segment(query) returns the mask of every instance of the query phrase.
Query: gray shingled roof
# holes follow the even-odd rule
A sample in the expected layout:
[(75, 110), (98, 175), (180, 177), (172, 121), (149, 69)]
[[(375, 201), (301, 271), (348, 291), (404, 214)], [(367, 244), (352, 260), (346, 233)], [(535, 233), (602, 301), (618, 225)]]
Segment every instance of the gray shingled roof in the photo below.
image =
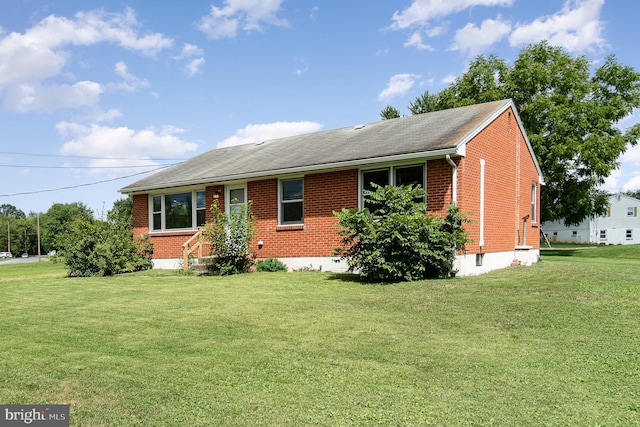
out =
[(306, 170), (334, 168), (383, 161), (401, 156), (429, 156), (449, 150), (452, 154), (513, 103), (509, 100), (498, 101), (371, 123), (361, 126), (355, 126), (271, 140), (254, 144), (241, 145), (211, 150), (124, 187), (119, 191), (126, 193), (187, 185), (222, 182), (234, 179), (253, 178)]

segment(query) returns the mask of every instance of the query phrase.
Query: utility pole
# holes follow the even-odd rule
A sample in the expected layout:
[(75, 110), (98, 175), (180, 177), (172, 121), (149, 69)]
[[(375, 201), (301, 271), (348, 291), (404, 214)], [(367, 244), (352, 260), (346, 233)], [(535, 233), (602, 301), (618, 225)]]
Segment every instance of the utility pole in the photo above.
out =
[(11, 252), (10, 247), (10, 224), (9, 219), (7, 216), (7, 220), (8, 238), (8, 250), (9, 254)]

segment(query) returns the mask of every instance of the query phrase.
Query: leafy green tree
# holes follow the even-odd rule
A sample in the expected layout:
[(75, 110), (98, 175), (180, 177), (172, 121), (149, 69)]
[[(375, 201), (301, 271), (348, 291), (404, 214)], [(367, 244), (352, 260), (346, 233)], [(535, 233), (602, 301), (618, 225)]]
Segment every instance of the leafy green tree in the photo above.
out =
[(26, 216), (23, 211), (19, 209), (13, 205), (9, 204), (4, 204), (0, 205), (0, 216), (13, 218), (18, 219), (22, 219), (26, 218)]
[(386, 120), (400, 117), (400, 112), (395, 107), (388, 105), (380, 112), (380, 115), (383, 120)]
[(625, 192), (626, 195), (637, 199), (640, 199), (640, 189), (633, 191), (629, 191)]
[(16, 255), (27, 253), (32, 255), (37, 253), (37, 218), (35, 213), (30, 213), (29, 216), (15, 220), (12, 235), (11, 246), (13, 254)]
[(66, 241), (65, 236), (69, 230), (69, 226), (78, 218), (93, 219), (93, 213), (87, 206), (80, 202), (66, 204), (56, 203), (49, 208), (46, 213), (41, 216), (41, 240), (43, 249), (47, 251), (63, 249), (63, 241)]
[(254, 263), (255, 254), (250, 252), (250, 242), (256, 233), (256, 218), (253, 214), (251, 201), (241, 205), (235, 205), (228, 215), (219, 205), (217, 198), (211, 207), (211, 221), (206, 224), (203, 235), (210, 245), (212, 257), (207, 265), (210, 273), (216, 275), (228, 275), (249, 272)]
[(550, 46), (546, 41), (523, 48), (512, 67), (495, 56), (479, 56), (473, 61), (468, 70), (449, 87), (439, 93), (437, 109), (442, 109), (508, 98), (513, 98), (544, 175), (546, 185), (541, 194), (541, 212), (543, 220), (563, 220), (567, 225), (579, 223), (588, 216), (605, 214), (609, 196), (598, 188), (619, 164), (618, 159), (629, 145), (635, 145), (640, 135), (640, 123), (621, 131), (616, 125), (640, 105), (640, 74), (630, 67), (619, 64), (614, 56), (610, 56), (591, 74), (591, 62), (584, 56), (572, 57), (563, 48)]
[(131, 196), (121, 199), (115, 201), (111, 210), (107, 214), (107, 219), (112, 221), (116, 221), (121, 220), (125, 223), (133, 227), (133, 200)]
[(438, 99), (437, 95), (430, 94), (427, 90), (424, 93), (409, 104), (409, 109), (411, 113), (415, 115), (435, 111), (437, 110), (438, 103)]
[(26, 218), (24, 212), (13, 205), (9, 204), (2, 204), (0, 207), (0, 251), (10, 251), (16, 254), (22, 253), (24, 246), (24, 240), (18, 229), (18, 223)]
[(424, 201), (425, 193), (421, 188), (414, 186), (388, 186), (382, 187), (374, 185), (374, 191), (365, 191), (365, 197), (370, 206), (377, 206), (372, 213), (369, 208), (359, 209), (346, 209), (333, 213), (338, 217), (342, 247), (336, 249), (336, 255), (347, 261), (350, 271), (359, 273), (364, 280), (375, 282), (388, 282), (407, 281), (441, 277), (445, 277), (451, 273), (457, 250), (463, 250), (468, 242), (468, 233), (464, 230), (465, 216), (460, 213), (458, 207), (450, 206), (446, 217), (426, 214), (426, 207)]

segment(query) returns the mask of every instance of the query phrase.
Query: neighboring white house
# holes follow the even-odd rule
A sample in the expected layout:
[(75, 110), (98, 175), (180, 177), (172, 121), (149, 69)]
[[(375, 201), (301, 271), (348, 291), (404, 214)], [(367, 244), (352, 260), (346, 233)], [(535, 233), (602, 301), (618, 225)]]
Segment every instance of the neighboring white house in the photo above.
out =
[(610, 206), (606, 215), (588, 218), (576, 226), (565, 226), (562, 221), (544, 222), (542, 226), (543, 231), (551, 242), (589, 243), (606, 244), (640, 244), (640, 200), (621, 194), (610, 195)]

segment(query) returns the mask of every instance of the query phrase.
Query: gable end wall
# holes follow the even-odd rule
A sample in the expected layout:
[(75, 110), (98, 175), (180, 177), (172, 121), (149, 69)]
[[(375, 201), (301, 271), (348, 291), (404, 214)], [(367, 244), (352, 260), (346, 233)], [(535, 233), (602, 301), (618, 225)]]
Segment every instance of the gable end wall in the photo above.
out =
[[(466, 247), (469, 253), (483, 253), (512, 251), (518, 246), (524, 245), (525, 230), (523, 217), (531, 214), (531, 184), (537, 182), (537, 220), (534, 224), (529, 217), (526, 229), (526, 245), (539, 250), (540, 189), (538, 172), (523, 135), (510, 107), (467, 144), (465, 157), (459, 160), (458, 201), (462, 212), (470, 213), (469, 218), (474, 222), (466, 227), (474, 241)], [(484, 247), (479, 247), (480, 225), (480, 203), (481, 159), (485, 161), (484, 172)]]

